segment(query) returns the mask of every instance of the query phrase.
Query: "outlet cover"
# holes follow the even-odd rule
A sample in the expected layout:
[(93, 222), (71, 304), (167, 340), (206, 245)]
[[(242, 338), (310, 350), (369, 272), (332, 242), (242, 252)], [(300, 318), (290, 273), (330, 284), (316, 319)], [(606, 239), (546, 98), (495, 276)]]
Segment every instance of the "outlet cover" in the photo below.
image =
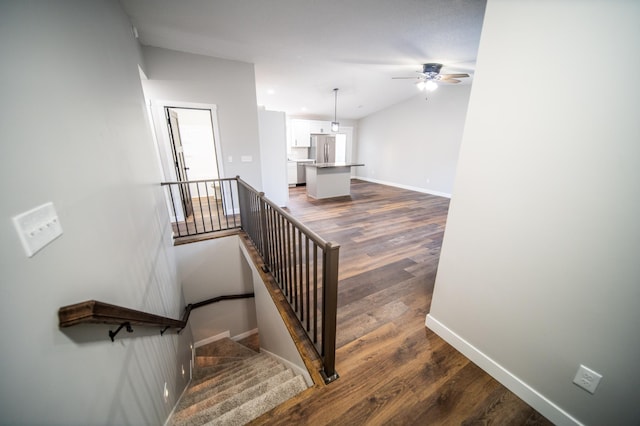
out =
[(583, 365), (580, 365), (573, 382), (580, 387), (592, 394), (594, 394), (597, 387), (602, 377), (600, 374)]
[(49, 202), (13, 217), (13, 222), (24, 249), (27, 256), (31, 257), (47, 245), (60, 236), (63, 232), (55, 209), (53, 203)]

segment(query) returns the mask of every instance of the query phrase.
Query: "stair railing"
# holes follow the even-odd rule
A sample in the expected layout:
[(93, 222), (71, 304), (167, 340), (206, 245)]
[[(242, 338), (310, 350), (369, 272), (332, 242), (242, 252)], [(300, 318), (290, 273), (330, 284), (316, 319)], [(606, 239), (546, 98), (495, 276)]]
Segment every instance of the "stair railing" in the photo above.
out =
[(259, 192), (238, 177), (238, 197), (242, 227), (253, 243), (306, 332), (323, 361), (323, 377), (326, 384), (338, 378), (335, 368), (337, 302), (338, 267), (339, 259), (339, 245), (326, 241), (265, 197), (263, 192)]
[(178, 182), (164, 182), (160, 184), (166, 188), (166, 200), (171, 218), (174, 238), (183, 237), (240, 228), (240, 221), (236, 178), (223, 178), (221, 179), (208, 179)]
[(180, 320), (153, 314), (124, 307), (93, 300), (78, 303), (62, 307), (58, 310), (59, 327), (64, 328), (82, 324), (103, 324), (120, 326), (114, 331), (109, 329), (109, 337), (113, 342), (118, 333), (124, 328), (129, 333), (133, 332), (133, 326), (154, 327), (160, 327), (162, 336), (169, 328), (175, 328), (179, 332), (186, 327), (192, 310), (221, 301), (255, 297), (253, 292), (244, 294), (224, 295), (187, 305), (182, 318)]
[[(166, 198), (172, 220), (174, 238), (238, 229), (244, 230), (252, 241), (267, 268), (280, 288), (323, 362), (323, 374), (326, 384), (338, 378), (335, 368), (337, 302), (339, 245), (325, 240), (246, 183), (238, 178), (211, 179), (182, 182), (162, 182), (167, 189)], [(120, 328), (126, 327), (124, 320)]]

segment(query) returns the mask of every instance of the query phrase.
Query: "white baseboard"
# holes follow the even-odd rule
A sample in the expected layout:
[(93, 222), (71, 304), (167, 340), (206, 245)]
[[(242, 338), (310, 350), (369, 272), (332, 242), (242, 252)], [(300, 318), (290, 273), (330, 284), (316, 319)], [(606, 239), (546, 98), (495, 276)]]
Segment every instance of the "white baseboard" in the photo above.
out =
[(381, 180), (360, 176), (355, 176), (351, 179), (357, 179), (380, 184), (414, 191), (447, 198), (451, 198), (451, 194), (432, 190), (413, 186), (400, 184)]
[(510, 372), (432, 316), (429, 313), (426, 318), (425, 325), (434, 332), (494, 378), (556, 425), (564, 425), (583, 426), (583, 424)]
[(263, 353), (275, 359), (289, 368), (294, 371), (294, 373), (304, 376), (305, 381), (309, 387), (313, 386), (314, 384), (307, 370), (302, 368), (283, 358), (277, 355), (262, 348), (260, 348), (260, 353)]
[(238, 341), (250, 336), (258, 333), (258, 328), (254, 328), (256, 329), (253, 329), (235, 336), (231, 337), (231, 340), (236, 341)]
[(220, 340), (224, 338), (231, 338), (230, 333), (228, 330), (224, 332), (214, 336), (198, 341), (194, 343), (194, 348), (197, 348), (216, 341)]

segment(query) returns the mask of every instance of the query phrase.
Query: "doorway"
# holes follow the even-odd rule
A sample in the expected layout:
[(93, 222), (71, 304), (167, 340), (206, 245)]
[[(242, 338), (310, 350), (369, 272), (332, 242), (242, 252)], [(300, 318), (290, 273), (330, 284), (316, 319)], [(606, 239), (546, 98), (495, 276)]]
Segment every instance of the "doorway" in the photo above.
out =
[[(188, 182), (209, 180), (209, 190), (214, 189), (219, 197), (219, 188), (213, 188), (210, 180), (224, 178), (221, 160), (221, 150), (217, 118), (217, 106), (212, 104), (201, 104), (166, 101), (151, 101), (151, 111), (161, 165), (165, 182)], [(204, 182), (199, 187), (194, 183), (174, 186), (167, 196), (167, 205), (173, 221), (180, 222), (192, 217), (199, 201), (198, 191), (203, 189)]]
[(218, 179), (220, 175), (218, 167), (218, 156), (216, 148), (213, 125), (211, 118), (211, 111), (206, 109), (171, 107), (165, 107), (165, 116), (167, 120), (169, 133), (171, 140), (173, 157), (176, 168), (176, 175), (179, 181), (210, 179)]

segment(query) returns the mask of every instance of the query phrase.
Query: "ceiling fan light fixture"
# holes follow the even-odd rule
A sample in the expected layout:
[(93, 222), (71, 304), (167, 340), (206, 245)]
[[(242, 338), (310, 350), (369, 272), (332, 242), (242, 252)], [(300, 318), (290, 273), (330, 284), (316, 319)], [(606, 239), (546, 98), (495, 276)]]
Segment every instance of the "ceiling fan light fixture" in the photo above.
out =
[(331, 122), (331, 131), (336, 133), (339, 129), (339, 123), (337, 120), (337, 93), (339, 89), (337, 88), (333, 88), (335, 100), (334, 107), (334, 121)]
[(426, 83), (423, 79), (416, 84), (417, 88), (421, 91), (425, 90)]
[(437, 89), (438, 87), (437, 83), (436, 82), (432, 80), (427, 80), (424, 87), (427, 91), (433, 91)]

